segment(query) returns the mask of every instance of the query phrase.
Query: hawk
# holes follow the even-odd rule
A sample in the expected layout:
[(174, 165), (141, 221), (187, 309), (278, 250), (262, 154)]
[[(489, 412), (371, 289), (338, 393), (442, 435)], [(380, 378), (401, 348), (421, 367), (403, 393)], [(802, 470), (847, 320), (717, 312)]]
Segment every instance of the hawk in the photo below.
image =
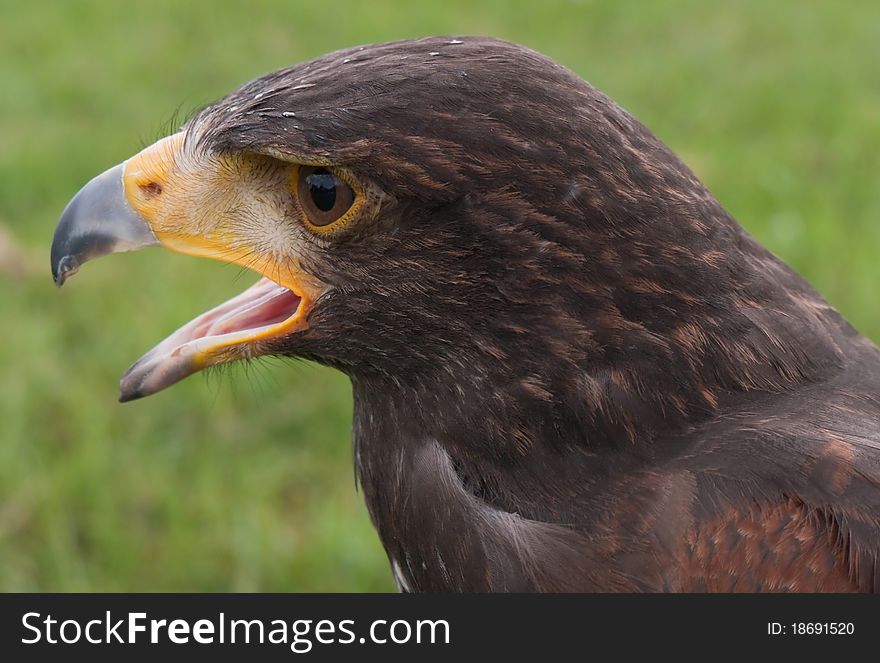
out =
[(86, 184), (64, 210), (52, 245), (52, 274), (59, 285), (90, 257), (152, 245), (248, 267), (263, 276), (253, 287), (180, 328), (133, 365), (121, 379), (121, 401), (148, 396), (208, 366), (266, 355), (298, 356), (336, 368), (350, 377), (354, 398), (354, 453), (358, 481), (401, 590), (414, 591), (868, 591), (880, 589), (880, 352), (797, 274), (748, 235), (686, 166), (642, 124), (581, 78), (545, 56), (501, 40), (465, 37), (404, 41), (342, 50), (256, 79), (195, 115), (179, 130)]

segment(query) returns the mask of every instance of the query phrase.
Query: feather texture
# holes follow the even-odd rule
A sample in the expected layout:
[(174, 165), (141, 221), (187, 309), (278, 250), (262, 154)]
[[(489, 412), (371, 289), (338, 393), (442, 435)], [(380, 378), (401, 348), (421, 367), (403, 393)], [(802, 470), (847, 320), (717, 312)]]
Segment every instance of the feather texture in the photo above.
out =
[(408, 590), (520, 591), (808, 591), (879, 590), (880, 533), (880, 353), (792, 270), (749, 236), (684, 164), (644, 126), (581, 78), (545, 57), (513, 44), (483, 38), (431, 39), (348, 49), (259, 78), (197, 115), (187, 128), (200, 150), (255, 152), (302, 163), (341, 165), (368, 178), (387, 195), (377, 214), (334, 240), (316, 240), (304, 268), (333, 287), (313, 308), (308, 330), (277, 342), (274, 352), (306, 357), (339, 368), (352, 378), (355, 399), (354, 436), (358, 480), (401, 587)]

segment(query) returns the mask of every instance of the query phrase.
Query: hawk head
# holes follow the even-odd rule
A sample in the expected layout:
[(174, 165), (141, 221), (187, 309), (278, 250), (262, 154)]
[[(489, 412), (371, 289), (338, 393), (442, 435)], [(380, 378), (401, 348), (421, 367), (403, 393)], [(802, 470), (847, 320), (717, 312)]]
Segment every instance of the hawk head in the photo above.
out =
[(263, 276), (253, 287), (180, 328), (133, 365), (121, 380), (122, 401), (156, 392), (207, 366), (263, 355), (296, 355), (337, 367), (360, 383), (405, 385), (440, 402), (455, 402), (461, 426), (487, 418), (486, 400), (517, 404), (510, 415), (527, 446), (534, 426), (559, 432), (565, 416), (605, 433), (630, 437), (657, 422), (687, 421), (714, 410), (725, 393), (740, 390), (780, 390), (838, 360), (825, 328), (831, 323), (811, 288), (746, 235), (691, 172), (650, 131), (601, 93), (559, 64), (526, 48), (487, 38), (436, 38), (351, 48), (257, 78), (194, 116), (183, 128), (94, 179), (71, 201), (61, 217), (52, 248), (52, 272), (59, 285), (88, 258), (150, 245), (245, 266)]

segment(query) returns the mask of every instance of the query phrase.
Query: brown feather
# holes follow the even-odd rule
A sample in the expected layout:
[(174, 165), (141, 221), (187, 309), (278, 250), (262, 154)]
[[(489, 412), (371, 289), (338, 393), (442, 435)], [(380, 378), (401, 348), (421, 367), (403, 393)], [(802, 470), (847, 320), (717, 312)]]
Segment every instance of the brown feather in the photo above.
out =
[(251, 151), (299, 162), (341, 165), (369, 179), (388, 196), (378, 212), (333, 241), (316, 241), (303, 267), (334, 287), (312, 310), (309, 329), (278, 342), (275, 352), (312, 358), (348, 373), (354, 386), (356, 468), (372, 517), (402, 585), (410, 590), (784, 591), (879, 590), (880, 512), (880, 353), (794, 272), (750, 237), (667, 147), (619, 106), (568, 70), (533, 51), (492, 39), (434, 39), (353, 48), (256, 79), (200, 114), (187, 126), (192, 140), (207, 151)]

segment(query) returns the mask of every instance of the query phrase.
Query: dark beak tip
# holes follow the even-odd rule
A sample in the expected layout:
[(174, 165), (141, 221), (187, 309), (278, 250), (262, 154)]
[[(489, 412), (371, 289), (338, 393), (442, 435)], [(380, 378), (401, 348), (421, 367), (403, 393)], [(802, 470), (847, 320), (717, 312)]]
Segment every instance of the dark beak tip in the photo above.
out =
[(62, 286), (85, 262), (103, 255), (159, 245), (148, 223), (132, 209), (126, 197), (123, 180), (124, 164), (119, 164), (90, 180), (71, 200), (63, 210), (54, 233), (50, 254), (50, 259), (53, 278), (57, 286)]
[(126, 403), (137, 399), (139, 396), (138, 394), (129, 392), (120, 392), (118, 399), (118, 403)]
[(68, 278), (78, 272), (79, 266), (74, 256), (67, 255), (62, 257), (57, 263), (53, 261), (52, 268), (53, 279), (57, 287), (62, 287)]
[(142, 376), (133, 374), (141, 363), (141, 359), (127, 369), (120, 379), (118, 403), (127, 403), (144, 397), (150, 393), (144, 388), (144, 384)]
[(146, 395), (141, 381), (130, 379), (131, 367), (120, 379), (118, 402), (125, 403), (142, 398)]

